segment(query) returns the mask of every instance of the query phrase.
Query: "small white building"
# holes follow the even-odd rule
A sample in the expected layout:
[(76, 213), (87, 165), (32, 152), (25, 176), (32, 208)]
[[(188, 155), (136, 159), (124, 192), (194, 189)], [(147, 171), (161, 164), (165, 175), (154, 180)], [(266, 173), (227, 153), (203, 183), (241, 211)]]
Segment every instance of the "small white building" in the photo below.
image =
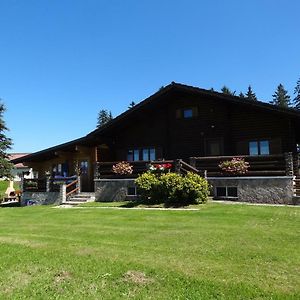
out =
[[(22, 176), (26, 179), (32, 179), (34, 178), (34, 174), (32, 168), (30, 168), (22, 163), (17, 163), (19, 164), (15, 164), (13, 169), (12, 172), (13, 180), (16, 182), (20, 182), (22, 177)], [(9, 160), (20, 158), (29, 154), (31, 153), (12, 153), (10, 154), (9, 155)]]

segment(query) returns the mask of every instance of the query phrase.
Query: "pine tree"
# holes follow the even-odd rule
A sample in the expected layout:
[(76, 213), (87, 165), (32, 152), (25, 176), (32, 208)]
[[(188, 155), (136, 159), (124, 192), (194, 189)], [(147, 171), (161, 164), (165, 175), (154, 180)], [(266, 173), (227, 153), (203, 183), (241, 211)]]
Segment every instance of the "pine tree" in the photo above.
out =
[(113, 118), (111, 111), (105, 110), (103, 109), (99, 111), (97, 121), (97, 128), (99, 128), (103, 126), (105, 124), (112, 120)]
[(239, 96), (241, 99), (245, 99), (245, 95), (241, 92), (240, 92)]
[(223, 93), (227, 95), (229, 95), (234, 96), (236, 92), (237, 91), (231, 91), (228, 87), (224, 85), (221, 90), (222, 92)]
[(5, 124), (5, 122), (3, 118), (3, 113), (5, 112), (5, 108), (3, 104), (1, 102), (0, 104), (0, 177), (4, 177), (11, 178), (11, 171), (13, 167), (13, 165), (9, 162), (8, 157), (7, 150), (11, 149), (12, 143), (11, 139), (7, 137), (6, 136), (4, 132), (8, 130)]
[(279, 84), (274, 94), (272, 95), (273, 99), (270, 103), (281, 107), (289, 107), (290, 105), (290, 97), (282, 84)]
[(295, 98), (293, 100), (294, 108), (299, 109), (300, 109), (300, 77), (298, 80), (295, 88), (294, 91)]
[(133, 100), (129, 105), (128, 108), (129, 109), (133, 108), (136, 104)]
[(245, 99), (248, 100), (257, 101), (257, 99), (256, 95), (253, 91), (251, 85), (249, 85), (248, 88), (246, 95), (245, 94)]

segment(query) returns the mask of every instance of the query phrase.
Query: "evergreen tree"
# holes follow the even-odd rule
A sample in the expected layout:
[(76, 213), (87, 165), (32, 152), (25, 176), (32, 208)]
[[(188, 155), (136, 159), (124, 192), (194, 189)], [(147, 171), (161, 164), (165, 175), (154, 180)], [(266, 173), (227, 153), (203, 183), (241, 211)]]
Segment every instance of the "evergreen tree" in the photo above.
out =
[(136, 104), (133, 100), (129, 105), (128, 108), (129, 109), (133, 108)]
[(231, 91), (228, 87), (224, 85), (221, 90), (222, 92), (222, 93), (233, 96), (235, 95), (236, 91)]
[(294, 91), (295, 98), (293, 100), (294, 107), (297, 109), (300, 109), (300, 77), (298, 80), (295, 88)]
[(257, 101), (257, 99), (256, 95), (253, 91), (251, 85), (249, 85), (248, 88), (247, 92), (245, 96), (245, 99), (255, 101)]
[(289, 107), (290, 105), (290, 97), (282, 84), (279, 84), (275, 92), (272, 96), (273, 96), (273, 100), (269, 103), (282, 107)]
[(13, 165), (9, 162), (8, 157), (7, 150), (11, 149), (12, 142), (10, 138), (6, 137), (5, 132), (6, 131), (8, 130), (5, 124), (5, 122), (3, 118), (3, 114), (5, 110), (4, 104), (0, 103), (0, 177), (4, 177), (11, 178), (11, 171), (13, 167)]
[(99, 111), (97, 121), (97, 128), (99, 128), (113, 119), (113, 117), (111, 111), (105, 110), (103, 109)]
[(239, 97), (242, 99), (246, 98), (245, 97), (245, 95), (241, 92), (240, 91)]

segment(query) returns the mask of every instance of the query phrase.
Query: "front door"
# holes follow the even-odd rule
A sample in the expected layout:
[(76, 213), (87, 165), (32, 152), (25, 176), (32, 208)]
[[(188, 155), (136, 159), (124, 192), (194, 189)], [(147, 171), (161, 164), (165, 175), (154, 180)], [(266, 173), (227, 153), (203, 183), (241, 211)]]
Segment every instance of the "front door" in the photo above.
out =
[(81, 161), (80, 162), (80, 171), (81, 189), (82, 192), (89, 192), (90, 190), (90, 178), (89, 174), (90, 172), (89, 167), (89, 163), (87, 160), (83, 160)]

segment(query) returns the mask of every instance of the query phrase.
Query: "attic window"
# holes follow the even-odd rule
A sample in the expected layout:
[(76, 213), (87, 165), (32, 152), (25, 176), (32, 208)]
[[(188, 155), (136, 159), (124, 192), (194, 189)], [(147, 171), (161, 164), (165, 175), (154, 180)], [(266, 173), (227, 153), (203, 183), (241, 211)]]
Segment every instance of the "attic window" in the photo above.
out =
[(186, 118), (192, 118), (193, 116), (193, 111), (190, 107), (189, 109), (184, 109), (183, 112), (183, 117)]
[(198, 116), (198, 107), (188, 107), (181, 109), (177, 109), (176, 112), (176, 118), (179, 119), (184, 118), (182, 119), (187, 119), (194, 118)]

